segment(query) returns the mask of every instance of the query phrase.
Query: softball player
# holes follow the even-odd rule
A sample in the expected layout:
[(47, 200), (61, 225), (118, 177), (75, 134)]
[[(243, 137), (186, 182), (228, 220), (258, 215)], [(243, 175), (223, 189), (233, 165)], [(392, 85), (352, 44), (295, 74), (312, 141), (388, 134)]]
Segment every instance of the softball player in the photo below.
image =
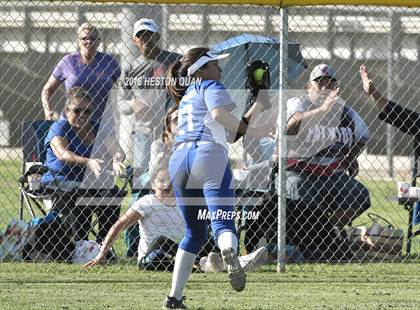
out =
[[(168, 77), (171, 82), (167, 87), (169, 94), (179, 106), (178, 123), (179, 134), (175, 138), (174, 151), (169, 162), (169, 172), (173, 185), (177, 203), (181, 210), (186, 224), (186, 233), (179, 246), (176, 257), (170, 294), (166, 297), (163, 307), (171, 309), (185, 309), (182, 295), (193, 266), (197, 254), (207, 237), (207, 222), (199, 218), (199, 213), (208, 210), (211, 215), (211, 226), (214, 238), (219, 247), (228, 272), (230, 283), (236, 291), (241, 291), (245, 288), (246, 278), (239, 262), (237, 253), (238, 239), (233, 219), (229, 215), (233, 212), (234, 200), (234, 193), (231, 170), (228, 157), (227, 132), (233, 133), (236, 139), (245, 134), (255, 137), (269, 136), (273, 129), (270, 125), (252, 127), (248, 125), (252, 116), (262, 110), (270, 101), (265, 90), (240, 121), (230, 113), (236, 107), (223, 85), (219, 82), (221, 71), (218, 61), (229, 56), (228, 54), (217, 55), (205, 48), (193, 48), (169, 68)], [(185, 85), (189, 78), (190, 85)]]

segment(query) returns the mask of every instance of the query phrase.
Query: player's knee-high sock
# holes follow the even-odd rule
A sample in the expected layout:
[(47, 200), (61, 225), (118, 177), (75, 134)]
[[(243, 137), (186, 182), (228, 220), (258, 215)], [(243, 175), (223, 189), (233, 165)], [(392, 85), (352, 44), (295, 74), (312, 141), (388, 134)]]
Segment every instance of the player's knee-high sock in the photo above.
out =
[(196, 256), (196, 255), (183, 250), (178, 248), (175, 260), (175, 264), (173, 272), (172, 283), (171, 290), (169, 296), (174, 297), (179, 301), (182, 297), (183, 291), (185, 287), (191, 273), (192, 269)]
[(221, 251), (225, 250), (223, 249), (232, 248), (235, 252), (237, 251), (238, 243), (238, 239), (236, 235), (231, 231), (223, 231), (219, 236), (217, 240), (218, 245)]

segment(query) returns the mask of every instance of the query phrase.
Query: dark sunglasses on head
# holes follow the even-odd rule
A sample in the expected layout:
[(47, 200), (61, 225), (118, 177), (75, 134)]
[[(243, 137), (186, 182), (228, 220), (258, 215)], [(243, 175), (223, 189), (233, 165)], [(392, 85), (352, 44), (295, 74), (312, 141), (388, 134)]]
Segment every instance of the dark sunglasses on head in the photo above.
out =
[(82, 114), (80, 113), (88, 114), (88, 115), (92, 114), (92, 112), (89, 108), (85, 109), (78, 108), (74, 108), (73, 110), (72, 108), (72, 112), (75, 114)]

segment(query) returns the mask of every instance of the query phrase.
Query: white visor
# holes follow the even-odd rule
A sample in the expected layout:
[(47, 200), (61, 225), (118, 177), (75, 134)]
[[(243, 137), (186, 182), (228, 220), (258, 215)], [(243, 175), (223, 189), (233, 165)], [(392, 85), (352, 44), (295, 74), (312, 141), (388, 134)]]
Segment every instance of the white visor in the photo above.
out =
[(231, 54), (225, 53), (227, 54), (216, 54), (210, 51), (208, 51), (189, 67), (187, 71), (188, 76), (192, 75), (199, 69), (207, 63), (211, 61), (218, 60), (220, 60), (228, 57)]

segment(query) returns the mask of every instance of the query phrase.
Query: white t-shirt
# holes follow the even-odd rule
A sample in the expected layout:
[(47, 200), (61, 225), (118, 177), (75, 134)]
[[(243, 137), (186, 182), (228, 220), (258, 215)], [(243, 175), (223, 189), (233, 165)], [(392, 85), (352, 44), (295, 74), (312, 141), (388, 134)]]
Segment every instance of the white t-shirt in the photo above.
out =
[(181, 212), (177, 206), (166, 206), (152, 194), (144, 196), (131, 205), (131, 209), (139, 213), (142, 217), (139, 221), (140, 238), (138, 250), (138, 260), (140, 260), (148, 251), (153, 241), (159, 236), (163, 236), (172, 240), (175, 242), (179, 243), (184, 236), (185, 228), (184, 220)]
[[(335, 108), (324, 114), (313, 118), (301, 125), (297, 135), (288, 137), (288, 162), (289, 166), (293, 166), (298, 161), (305, 162), (307, 167), (314, 166), (330, 167), (337, 172), (346, 171), (346, 167), (343, 167), (344, 157), (348, 152), (350, 148), (356, 144), (364, 146), (369, 139), (369, 131), (367, 126), (361, 117), (341, 99)], [(311, 103), (308, 96), (290, 98), (287, 103), (287, 121), (296, 113), (308, 111), (311, 107)]]

